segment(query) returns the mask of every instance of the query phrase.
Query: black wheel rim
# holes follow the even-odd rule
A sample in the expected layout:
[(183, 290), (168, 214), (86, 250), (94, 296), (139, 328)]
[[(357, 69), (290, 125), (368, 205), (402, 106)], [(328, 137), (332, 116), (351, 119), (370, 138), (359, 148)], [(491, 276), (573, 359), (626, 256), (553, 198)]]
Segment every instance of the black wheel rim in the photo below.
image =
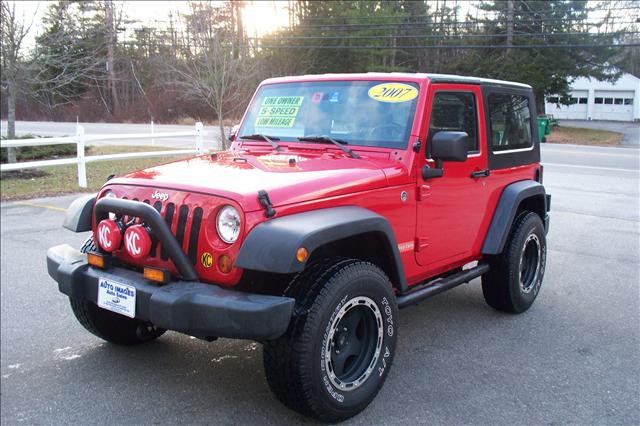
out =
[(519, 278), (521, 290), (524, 294), (531, 292), (537, 282), (540, 271), (541, 253), (541, 249), (540, 242), (536, 234), (531, 233), (527, 238), (521, 253)]
[(345, 303), (333, 320), (329, 335), (325, 347), (325, 366), (328, 371), (331, 382), (338, 388), (345, 391), (352, 390), (363, 384), (370, 375), (379, 357), (382, 344), (383, 329), (382, 316), (376, 304), (369, 297), (356, 297)]

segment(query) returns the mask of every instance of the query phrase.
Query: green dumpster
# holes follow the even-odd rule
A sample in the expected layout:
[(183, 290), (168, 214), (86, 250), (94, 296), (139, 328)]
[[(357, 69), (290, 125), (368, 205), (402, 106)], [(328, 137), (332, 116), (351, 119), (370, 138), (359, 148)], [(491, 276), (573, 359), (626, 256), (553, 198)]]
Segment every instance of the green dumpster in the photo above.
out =
[(548, 117), (544, 116), (538, 116), (537, 119), (538, 127), (538, 131), (541, 143), (542, 142), (546, 142), (546, 135), (550, 134), (550, 120)]

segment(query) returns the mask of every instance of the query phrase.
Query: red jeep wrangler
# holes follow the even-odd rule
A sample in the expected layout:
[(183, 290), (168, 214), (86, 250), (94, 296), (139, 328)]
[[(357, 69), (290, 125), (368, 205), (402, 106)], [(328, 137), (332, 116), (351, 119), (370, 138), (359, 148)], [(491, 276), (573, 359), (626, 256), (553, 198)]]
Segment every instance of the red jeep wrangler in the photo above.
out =
[(77, 320), (92, 334), (116, 344), (135, 344), (157, 338), (169, 329), (208, 340), (224, 337), (255, 340), (262, 343), (266, 378), (276, 397), (290, 408), (325, 421), (340, 421), (358, 413), (372, 401), (384, 382), (394, 358), (398, 329), (398, 310), (482, 276), (482, 291), (490, 307), (517, 314), (528, 309), (538, 294), (544, 274), (550, 197), (543, 188), (535, 105), (530, 85), (449, 75), (368, 73), (277, 78), (262, 82), (248, 107), (230, 150), (177, 161), (109, 180), (97, 194), (83, 197), (70, 205), (64, 226), (76, 232), (93, 231), (80, 251), (64, 244), (48, 250), (48, 272), (68, 297)]

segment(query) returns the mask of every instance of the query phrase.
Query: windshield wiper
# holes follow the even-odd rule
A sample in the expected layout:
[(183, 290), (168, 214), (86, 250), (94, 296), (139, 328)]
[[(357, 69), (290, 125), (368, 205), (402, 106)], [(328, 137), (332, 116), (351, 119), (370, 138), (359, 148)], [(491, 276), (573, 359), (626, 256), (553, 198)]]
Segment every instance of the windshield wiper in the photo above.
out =
[(301, 141), (316, 142), (328, 142), (332, 143), (348, 154), (353, 158), (361, 158), (358, 154), (354, 152), (350, 149), (344, 146), (344, 145), (349, 143), (345, 141), (340, 139), (336, 139), (326, 136), (304, 136), (297, 139)]
[(238, 137), (242, 139), (253, 139), (264, 140), (268, 142), (272, 147), (278, 151), (281, 151), (282, 148), (275, 142), (273, 141), (277, 140), (281, 140), (278, 138), (273, 136), (269, 136), (261, 134), (254, 134), (250, 135), (246, 135)]

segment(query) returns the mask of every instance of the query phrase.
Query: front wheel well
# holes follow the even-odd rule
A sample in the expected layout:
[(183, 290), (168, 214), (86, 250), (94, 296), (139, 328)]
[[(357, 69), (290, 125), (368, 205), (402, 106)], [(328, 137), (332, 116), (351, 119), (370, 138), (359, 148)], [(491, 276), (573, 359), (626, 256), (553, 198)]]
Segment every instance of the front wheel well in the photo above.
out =
[(384, 233), (375, 231), (356, 235), (333, 241), (325, 244), (315, 249), (311, 254), (307, 262), (307, 266), (323, 258), (350, 258), (369, 262), (376, 265), (383, 270), (390, 280), (395, 288), (401, 289), (400, 271), (398, 271), (392, 246), (387, 237)]

